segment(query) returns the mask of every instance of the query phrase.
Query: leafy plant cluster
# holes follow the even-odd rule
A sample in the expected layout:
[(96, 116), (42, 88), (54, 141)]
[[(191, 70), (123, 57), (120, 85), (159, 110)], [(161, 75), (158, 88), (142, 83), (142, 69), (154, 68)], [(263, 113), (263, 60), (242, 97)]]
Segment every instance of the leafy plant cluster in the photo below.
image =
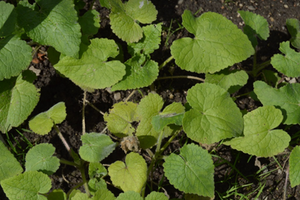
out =
[[(137, 89), (149, 86), (158, 78), (159, 71), (173, 59), (181, 69), (205, 75), (204, 83), (197, 84), (187, 91), (187, 104), (175, 103), (165, 106), (162, 98), (155, 91), (145, 96), (137, 103), (127, 101), (114, 104), (111, 110), (104, 115), (108, 130), (115, 136), (119, 138), (122, 149), (127, 153), (125, 162), (116, 161), (107, 168), (100, 164), (102, 160), (112, 153), (118, 144), (107, 135), (102, 133), (86, 133), (83, 127), (82, 144), (77, 154), (71, 149), (57, 126), (66, 118), (66, 108), (64, 102), (59, 102), (48, 110), (37, 115), (29, 121), (29, 128), (37, 134), (46, 135), (54, 128), (74, 161), (63, 160), (53, 156), (55, 149), (51, 144), (40, 143), (31, 148), (26, 155), (25, 171), (4, 144), (0, 141), (0, 180), (1, 186), (9, 199), (70, 199), (74, 200), (97, 199), (169, 199), (161, 192), (153, 191), (149, 194), (145, 194), (146, 184), (155, 166), (164, 160), (163, 166), (165, 175), (174, 187), (184, 192), (186, 200), (197, 196), (214, 197), (214, 166), (211, 154), (196, 143), (207, 144), (219, 143), (248, 154), (261, 157), (269, 157), (279, 154), (289, 147), (291, 151), (289, 161), (289, 178), (292, 188), (300, 184), (300, 147), (291, 145), (291, 136), (284, 130), (277, 127), (281, 125), (290, 126), (300, 124), (300, 83), (283, 82), (279, 74), (292, 78), (300, 76), (300, 54), (293, 49), (300, 49), (299, 20), (289, 18), (285, 23), (292, 37), (290, 41), (282, 42), (279, 49), (282, 53), (273, 55), (269, 62), (256, 63), (256, 48), (259, 40), (267, 40), (269, 33), (268, 23), (262, 16), (246, 11), (239, 11), (245, 25), (242, 31), (229, 20), (217, 13), (207, 12), (196, 18), (188, 9), (182, 14), (182, 26), (195, 37), (186, 37), (175, 40), (171, 46), (171, 57), (160, 65), (150, 57), (161, 44), (162, 23), (154, 24), (158, 12), (155, 7), (149, 0), (130, 0), (124, 3), (120, 0), (100, 0), (101, 5), (110, 10), (109, 18), (112, 32), (126, 43), (131, 57), (123, 62), (119, 44), (111, 39), (92, 37), (98, 32), (100, 19), (97, 11), (92, 9), (80, 16), (79, 11), (84, 5), (82, 1), (61, 0), (39, 0), (32, 4), (21, 0), (16, 5), (0, 2), (0, 64), (0, 131), (5, 134), (14, 127), (20, 126), (28, 117), (38, 103), (40, 94), (33, 82), (37, 76), (28, 67), (32, 59), (32, 50), (31, 43), (48, 46), (48, 56), (56, 71), (63, 76), (69, 79), (86, 93), (110, 87), (111, 91)], [(60, 162), (77, 167), (82, 175), (83, 182), (79, 185), (66, 193), (60, 189), (51, 191), (51, 180), (49, 176), (59, 168)], [(249, 95), (261, 102), (262, 106), (250, 112), (237, 108), (233, 94), (247, 83), (250, 75), (254, 79), (253, 90)], [(194, 143), (184, 145), (179, 151), (163, 157), (162, 153), (178, 134), (182, 130)], [(242, 69), (230, 70), (230, 66), (253, 57), (253, 68), (249, 71)], [(117, 198), (107, 189), (106, 176), (110, 177), (112, 184), (123, 191)], [(148, 167), (144, 158), (138, 153), (145, 150), (152, 160)], [(77, 189), (82, 185), (86, 188), (84, 193)], [(265, 69), (271, 65), (275, 70)]]

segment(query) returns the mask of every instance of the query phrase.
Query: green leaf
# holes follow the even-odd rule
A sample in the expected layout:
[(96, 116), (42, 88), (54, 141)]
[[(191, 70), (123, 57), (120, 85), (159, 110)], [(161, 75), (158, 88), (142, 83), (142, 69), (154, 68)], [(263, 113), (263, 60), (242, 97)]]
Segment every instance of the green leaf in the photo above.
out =
[(257, 36), (262, 40), (267, 40), (267, 39), (269, 36), (269, 27), (267, 20), (263, 17), (254, 13), (247, 11), (243, 11), (241, 10), (237, 12), (240, 14), (242, 18), (245, 23), (245, 25), (243, 29), (245, 34), (247, 35), (252, 44), (254, 48), (257, 44), (257, 41), (256, 36)]
[(212, 83), (220, 86), (226, 90), (227, 90), (228, 92), (229, 88), (233, 88), (235, 86), (243, 86), (247, 83), (248, 77), (247, 73), (244, 71), (236, 71), (238, 70), (233, 71), (229, 71), (229, 69), (226, 69), (214, 74), (206, 74), (205, 78), (205, 82), (208, 83)]
[(110, 139), (110, 137), (104, 134), (96, 133), (88, 133), (86, 134), (81, 136), (81, 138), (83, 145), (80, 147), (79, 152), (81, 158), (89, 162), (99, 162), (105, 158), (111, 153), (112, 153), (115, 148), (116, 144)]
[(130, 59), (125, 62), (126, 68), (126, 73), (122, 80), (113, 86), (112, 85), (111, 91), (122, 90), (135, 89), (145, 87), (150, 85), (156, 80), (158, 75), (159, 69), (157, 62), (153, 61), (154, 60), (149, 60), (143, 55), (136, 55)]
[(275, 54), (271, 59), (271, 63), (275, 69), (289, 77), (299, 77), (300, 75), (300, 67), (299, 69), (300, 61), (300, 53), (299, 53), (294, 50), (290, 48), (290, 42), (288, 41), (286, 42), (284, 42), (280, 43), (280, 47), (279, 50), (286, 56), (284, 56), (280, 54)]
[(289, 32), (291, 36), (291, 40), (290, 38), (291, 43), (295, 48), (300, 49), (300, 23), (298, 19), (287, 19), (286, 21), (286, 25)]
[(120, 38), (128, 43), (136, 42), (143, 37), (143, 31), (138, 22), (145, 24), (150, 23), (156, 20), (157, 11), (152, 3), (148, 0), (129, 0), (127, 3), (123, 4), (121, 0), (110, 0), (111, 6), (110, 20), (112, 31)]
[(184, 27), (191, 33), (195, 35), (194, 39), (185, 37), (174, 41), (171, 47), (171, 54), (174, 56), (176, 64), (181, 68), (185, 70), (200, 73), (213, 73), (221, 70), (238, 62), (240, 62), (246, 59), (250, 56), (254, 54), (254, 50), (246, 35), (235, 25), (220, 14), (209, 12), (204, 13), (199, 18), (195, 18), (190, 11), (187, 10), (183, 12), (182, 18)]
[(116, 199), (113, 193), (107, 189), (106, 188), (104, 189), (99, 189), (95, 194), (92, 199), (95, 200), (114, 200)]
[(300, 98), (300, 85), (299, 83), (293, 84), (288, 84), (278, 89), (273, 88), (265, 83), (261, 81), (258, 81), (254, 82), (254, 91), (258, 98), (264, 106), (269, 105), (273, 105), (280, 109), (281, 109), (282, 113), (284, 117), (283, 124), (300, 124), (300, 104), (299, 106)]
[(30, 63), (32, 59), (31, 52), (32, 50), (30, 46), (26, 44), (26, 42), (21, 40), (16, 36), (10, 36), (0, 40), (0, 80), (11, 78), (13, 76), (18, 76), (22, 71), (23, 70), (27, 68)]
[(221, 140), (227, 138), (235, 137), (241, 135), (243, 128), (243, 122), (242, 115), (240, 111), (237, 106), (230, 97), (229, 93), (219, 86), (213, 84), (207, 83), (203, 83), (196, 85), (189, 90), (187, 96), (187, 100), (192, 109), (186, 112), (183, 119), (183, 128), (186, 133), (188, 137), (195, 141), (206, 144), (210, 144)]
[(65, 192), (61, 189), (56, 189), (54, 190), (50, 193), (47, 195), (47, 199), (50, 200), (67, 200), (67, 196)]
[(0, 182), (5, 179), (15, 176), (21, 173), (22, 173), (23, 169), (19, 163), (13, 155), (5, 146), (1, 140), (0, 142), (0, 153), (1, 151), (0, 158)]
[(26, 171), (40, 171), (48, 175), (50, 175), (56, 172), (59, 167), (60, 163), (58, 158), (53, 156), (55, 149), (52, 144), (48, 144), (44, 143), (43, 144), (39, 144), (30, 149), (26, 155), (26, 161), (25, 165)]
[(183, 146), (180, 151), (180, 156), (173, 153), (165, 159), (165, 161), (163, 165), (166, 176), (172, 185), (176, 188), (186, 193), (198, 194), (203, 196), (214, 197), (214, 181), (213, 177), (214, 171), (214, 167), (212, 159), (210, 154), (199, 146), (192, 144)]
[(78, 21), (81, 27), (83, 36), (82, 40), (88, 45), (90, 44), (88, 38), (92, 36), (97, 33), (99, 28), (100, 28), (100, 14), (95, 10), (88, 10), (83, 16), (79, 17), (79, 19)]
[(102, 189), (106, 189), (107, 187), (105, 180), (101, 178), (100, 179), (98, 178), (91, 178), (90, 180), (89, 178), (88, 184), (89, 190), (92, 195), (94, 195), (98, 190)]
[(162, 25), (160, 24), (152, 25), (154, 24), (142, 27), (144, 34), (143, 38), (136, 43), (129, 43), (128, 46), (129, 53), (133, 56), (135, 54), (150, 54), (154, 52), (154, 50), (158, 49), (161, 41), (161, 33)]
[(155, 131), (159, 132), (163, 130), (164, 127), (170, 124), (174, 124), (180, 126), (182, 125), (182, 122), (183, 118), (185, 109), (183, 105), (182, 104), (177, 102), (173, 102), (173, 103), (167, 106), (160, 114), (153, 117), (151, 123), (155, 130)]
[[(90, 193), (94, 195), (99, 189), (102, 189), (107, 188), (105, 180), (101, 178), (107, 175), (107, 171), (105, 167), (100, 163), (99, 162), (89, 163), (89, 171), (88, 169), (89, 179), (90, 177), (88, 184), (90, 192)], [(99, 199), (101, 199), (100, 197)]]
[(66, 110), (65, 103), (63, 102), (59, 102), (53, 106), (48, 110), (37, 115), (32, 119), (29, 122), (29, 126), (31, 130), (38, 134), (43, 135), (48, 134), (51, 130), (53, 126), (53, 124), (59, 124), (65, 120), (66, 116)]
[(79, 192), (75, 194), (71, 199), (72, 200), (90, 200), (90, 199), (86, 193), (81, 193)]
[(300, 146), (296, 146), (292, 151), (289, 158), (289, 177), (291, 185), (291, 187), (295, 187), (295, 186), (300, 184)]
[(136, 104), (132, 102), (120, 102), (113, 105), (113, 109), (109, 110), (110, 114), (105, 113), (104, 115), (104, 119), (107, 123), (107, 128), (108, 126), (109, 131), (118, 137), (123, 137), (129, 135), (133, 135), (131, 134), (135, 132), (135, 128), (134, 128), (131, 123), (135, 121), (139, 121), (139, 118), (136, 112), (137, 104)]
[(136, 153), (132, 152), (128, 154), (127, 155), (125, 159), (125, 163), (121, 162), (122, 161), (117, 161), (109, 166), (108, 171), (111, 178), (112, 182), (115, 186), (120, 187), (124, 192), (129, 191), (136, 191), (134, 192), (140, 193), (145, 184), (145, 183), (147, 179), (147, 165), (143, 157)]
[(229, 145), (233, 148), (248, 154), (263, 157), (270, 157), (284, 151), (284, 149), (288, 146), (291, 139), (289, 135), (285, 131), (278, 129), (273, 130), (282, 122), (283, 117), (280, 110), (272, 106), (264, 106), (258, 108), (255, 110), (244, 115), (244, 137), (238, 137), (224, 143), (224, 144)]
[(40, 195), (46, 193), (50, 190), (51, 186), (51, 180), (48, 176), (41, 172), (33, 171), (29, 171), (17, 176), (12, 177), (8, 179), (1, 181), (1, 185), (7, 197), (11, 200), (23, 199), (38, 200), (47, 200), (46, 196)]
[(96, 38), (98, 39), (93, 39), (87, 49), (82, 55), (80, 59), (77, 59), (67, 56), (61, 59), (54, 67), (57, 70), (62, 74), (70, 79), (77, 85), (84, 89), (86, 88), (101, 89), (108, 87), (118, 82), (125, 74), (125, 66), (121, 62), (116, 60), (112, 61), (106, 61), (110, 57), (114, 57), (118, 55), (118, 47), (116, 43), (112, 40), (104, 39), (100, 39)]
[(36, 3), (40, 9), (38, 10), (34, 10), (30, 8), (20, 4), (19, 3), (17, 8), (18, 14), (18, 22), (25, 30), (28, 36), (36, 42), (40, 43), (40, 44), (53, 46), (58, 51), (68, 56), (78, 57), (79, 48), (81, 41), (81, 37), (80, 26), (77, 21), (77, 12), (75, 11), (73, 1), (69, 0), (50, 0), (41, 0)]
[(146, 200), (168, 200), (167, 196), (163, 193), (152, 191), (154, 192), (152, 192), (148, 195), (147, 196), (145, 199)]
[(130, 200), (128, 199), (133, 200), (143, 200), (143, 199), (140, 195), (139, 193), (132, 191), (128, 191), (124, 193), (122, 193), (115, 199), (118, 200)]
[(154, 145), (156, 142), (159, 135), (159, 132), (155, 131), (155, 130), (151, 123), (153, 117), (159, 114), (159, 111), (162, 109), (163, 105), (163, 101), (161, 97), (157, 94), (150, 93), (150, 94), (142, 99), (139, 104), (136, 111), (140, 117), (141, 120), (139, 125), (136, 131), (136, 137), (137, 135), (140, 141), (140, 145), (142, 149), (148, 148)]
[(17, 127), (26, 120), (33, 110), (37, 104), (39, 100), (39, 94), (37, 89), (32, 83), (36, 77), (34, 73), (29, 70), (25, 71), (17, 77), (12, 78), (7, 80), (0, 81), (0, 131), (4, 133), (8, 131), (13, 127)]
[(97, 162), (93, 163), (93, 162), (89, 164), (89, 168), (88, 173), (90, 178), (99, 178), (107, 175), (107, 171), (105, 167), (100, 163)]
[(17, 20), (17, 14), (12, 4), (6, 3), (2, 1), (1, 3), (0, 1), (0, 11), (1, 15), (0, 22), (0, 37), (2, 37), (10, 35), (15, 29), (16, 24)]

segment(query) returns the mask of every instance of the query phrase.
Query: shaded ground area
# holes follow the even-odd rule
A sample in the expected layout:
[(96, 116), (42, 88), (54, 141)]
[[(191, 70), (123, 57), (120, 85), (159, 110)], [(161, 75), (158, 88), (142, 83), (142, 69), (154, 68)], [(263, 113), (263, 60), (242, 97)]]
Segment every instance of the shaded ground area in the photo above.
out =
[[(185, 9), (189, 9), (198, 16), (205, 12), (217, 12), (234, 22), (241, 29), (244, 24), (236, 11), (240, 10), (247, 10), (261, 15), (266, 18), (270, 26), (271, 33), (268, 41), (259, 41), (258, 54), (258, 62), (268, 60), (274, 53), (278, 53), (279, 43), (290, 39), (284, 22), (289, 18), (295, 18), (300, 19), (300, 2), (295, 0), (262, 0), (258, 1), (252, 0), (237, 1), (231, 0), (152, 0), (158, 11), (157, 22), (162, 22), (164, 27), (163, 31), (161, 48), (152, 55), (152, 59), (160, 64), (170, 56), (169, 46), (176, 39), (191, 35), (184, 29), (180, 29), (181, 15)], [(258, 199), (283, 199), (285, 178), (288, 162), (288, 152), (284, 153), (273, 158), (254, 158), (223, 145), (219, 145), (211, 149), (215, 163), (215, 199), (240, 199), (244, 195), (251, 199), (260, 194)], [(41, 91), (40, 101), (31, 116), (35, 115), (48, 109), (58, 102), (62, 101), (66, 103), (67, 111), (67, 118), (59, 127), (72, 148), (77, 151), (81, 145), (81, 127), (82, 91), (70, 81), (59, 76), (46, 58), (37, 64), (31, 63), (35, 68), (41, 71), (35, 84)], [(194, 80), (183, 80), (176, 79), (172, 80), (157, 81), (154, 83), (156, 90), (164, 99), (167, 104), (175, 101), (185, 103), (186, 91), (198, 82)], [(111, 93), (106, 90), (98, 90), (93, 93), (88, 94), (87, 99), (103, 112), (107, 112), (112, 105), (128, 97), (131, 91), (127, 91)], [(81, 181), (80, 173), (74, 168), (62, 165), (52, 177), (53, 189), (60, 188), (66, 192)], [(67, 159), (71, 159), (54, 131), (44, 137), (24, 132), (25, 137), (32, 143), (52, 143), (56, 148), (56, 156)], [(101, 132), (105, 127), (102, 115), (88, 106), (86, 110), (86, 132)], [(183, 193), (173, 188), (163, 176), (163, 166), (156, 168), (153, 174), (153, 181), (157, 183), (163, 179), (163, 187), (171, 198), (183, 198)], [(101, 14), (101, 28), (97, 36), (115, 39), (122, 44), (110, 31), (108, 16), (109, 11), (96, 3), (95, 7)], [(160, 76), (179, 75), (198, 75), (181, 70), (172, 62), (160, 72)], [(236, 99), (238, 106), (242, 109), (252, 110), (259, 106), (254, 100), (247, 97)], [(168, 155), (177, 150), (185, 141), (193, 142), (186, 138), (185, 134), (181, 133), (174, 141), (164, 154)], [(125, 153), (118, 147), (103, 163), (109, 164), (118, 160), (124, 160)], [(300, 199), (299, 187), (291, 188), (288, 182), (286, 193), (287, 199)], [(137, 91), (130, 100), (138, 103), (141, 96)], [(253, 60), (249, 59), (238, 65), (245, 67), (250, 67)], [(15, 130), (11, 130), (11, 137), (19, 138), (21, 144), (25, 145)], [(298, 125), (288, 131), (291, 135), (300, 130)], [(109, 187), (116, 195), (122, 191)], [(0, 189), (0, 200), (5, 199), (3, 192)], [(149, 91), (149, 87), (141, 90), (146, 95)], [(28, 129), (28, 121), (21, 126)], [(245, 87), (253, 87), (251, 82)]]

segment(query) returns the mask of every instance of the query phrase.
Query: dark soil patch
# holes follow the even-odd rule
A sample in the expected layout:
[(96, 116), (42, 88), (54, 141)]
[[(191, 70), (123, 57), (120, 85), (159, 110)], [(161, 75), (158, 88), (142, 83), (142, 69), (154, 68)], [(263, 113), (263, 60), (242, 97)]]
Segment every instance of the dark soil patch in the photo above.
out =
[[(190, 35), (185, 29), (181, 29), (172, 34), (168, 34), (168, 27), (175, 31), (181, 21), (181, 15), (185, 9), (189, 9), (198, 16), (205, 12), (217, 12), (234, 22), (241, 29), (243, 25), (242, 20), (238, 15), (237, 10), (247, 10), (261, 15), (266, 18), (270, 26), (271, 33), (268, 41), (259, 41), (258, 50), (258, 61), (262, 62), (269, 59), (274, 53), (278, 53), (279, 43), (290, 39), (284, 22), (289, 18), (295, 18), (300, 19), (300, 2), (296, 0), (185, 0), (152, 0), (158, 11), (157, 22), (162, 22), (165, 28), (162, 35), (162, 47), (152, 55), (153, 60), (161, 63), (170, 56), (169, 48), (172, 42), (179, 38)], [(277, 162), (272, 158), (258, 159), (234, 150), (221, 144), (213, 149), (215, 167), (215, 199), (240, 199), (242, 194), (254, 199), (259, 192), (257, 189), (263, 187), (259, 199), (283, 199), (284, 187), (286, 176), (288, 153), (276, 156)], [(39, 103), (33, 112), (31, 117), (48, 109), (59, 101), (65, 102), (67, 109), (67, 119), (59, 127), (70, 146), (77, 152), (81, 144), (82, 123), (81, 118), (83, 91), (69, 80), (59, 76), (46, 58), (38, 64), (31, 63), (36, 69), (40, 70), (40, 74), (35, 82), (36, 87), (40, 89), (41, 96)], [(186, 91), (198, 82), (193, 80), (172, 79), (174, 80), (159, 80), (154, 83), (155, 89), (163, 98), (167, 104), (175, 101), (185, 103)], [(132, 91), (122, 91), (110, 93), (106, 90), (97, 90), (87, 95), (87, 99), (103, 112), (107, 112), (115, 102), (123, 101)], [(79, 171), (72, 167), (62, 165), (52, 177), (53, 189), (60, 188), (67, 192), (74, 186), (82, 180)], [(44, 143), (52, 143), (56, 149), (56, 156), (67, 159), (71, 159), (55, 132), (51, 131), (47, 136), (41, 136), (24, 132), (25, 137), (33, 144)], [(89, 106), (86, 106), (86, 132), (101, 132), (105, 127), (102, 115)], [(184, 194), (173, 187), (163, 175), (163, 169), (161, 165), (153, 171), (153, 182), (157, 183), (162, 180), (165, 190), (171, 198), (183, 198)], [(101, 28), (96, 36), (113, 38), (122, 44), (123, 42), (118, 39), (111, 33), (107, 16), (110, 12), (96, 3), (95, 7), (101, 14)], [(181, 70), (172, 62), (160, 72), (160, 76), (181, 75), (199, 75)], [(182, 132), (174, 141), (165, 152), (166, 156), (177, 151), (185, 141), (191, 142)], [(254, 100), (248, 97), (242, 97), (235, 101), (241, 109), (252, 110), (259, 106)], [(125, 153), (119, 147), (101, 163), (110, 164), (118, 160), (124, 160)], [(299, 186), (291, 188), (288, 182), (286, 194), (289, 200), (300, 199)], [(252, 62), (251, 58), (235, 66), (237, 67), (250, 68)], [(26, 145), (21, 139), (15, 130), (10, 131), (11, 137), (16, 137), (22, 145)], [(139, 102), (141, 96), (137, 91), (130, 101)], [(291, 135), (300, 130), (299, 125), (288, 130)], [(252, 84), (250, 80), (243, 90), (252, 90)], [(0, 200), (7, 199), (0, 187)], [(108, 187), (116, 194), (121, 193), (119, 189)], [(151, 90), (145, 87), (142, 91), (145, 95)], [(21, 127), (28, 129), (27, 120)], [(232, 168), (233, 164), (237, 169)], [(231, 188), (233, 192), (229, 194)]]

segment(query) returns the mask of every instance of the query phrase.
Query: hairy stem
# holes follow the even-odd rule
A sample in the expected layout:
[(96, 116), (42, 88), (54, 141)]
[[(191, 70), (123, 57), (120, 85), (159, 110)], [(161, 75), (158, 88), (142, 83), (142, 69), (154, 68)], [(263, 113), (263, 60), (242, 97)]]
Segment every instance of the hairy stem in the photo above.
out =
[(82, 115), (82, 134), (83, 136), (86, 132), (85, 123), (85, 113), (86, 99), (86, 90), (84, 90), (83, 96), (83, 100)]
[(70, 154), (71, 156), (71, 151), (70, 153), (71, 149), (70, 146), (68, 144), (65, 139), (56, 125), (55, 123), (54, 126), (54, 127), (56, 131), (57, 132), (59, 137), (64, 145), (66, 149)]
[(171, 61), (171, 60), (175, 57), (171, 56), (166, 60), (159, 66), (159, 70), (162, 68)]
[(168, 79), (183, 78), (192, 79), (197, 80), (203, 82), (205, 82), (205, 80), (201, 78), (193, 76), (183, 75), (179, 76), (172, 76), (160, 77), (155, 80), (159, 80)]

